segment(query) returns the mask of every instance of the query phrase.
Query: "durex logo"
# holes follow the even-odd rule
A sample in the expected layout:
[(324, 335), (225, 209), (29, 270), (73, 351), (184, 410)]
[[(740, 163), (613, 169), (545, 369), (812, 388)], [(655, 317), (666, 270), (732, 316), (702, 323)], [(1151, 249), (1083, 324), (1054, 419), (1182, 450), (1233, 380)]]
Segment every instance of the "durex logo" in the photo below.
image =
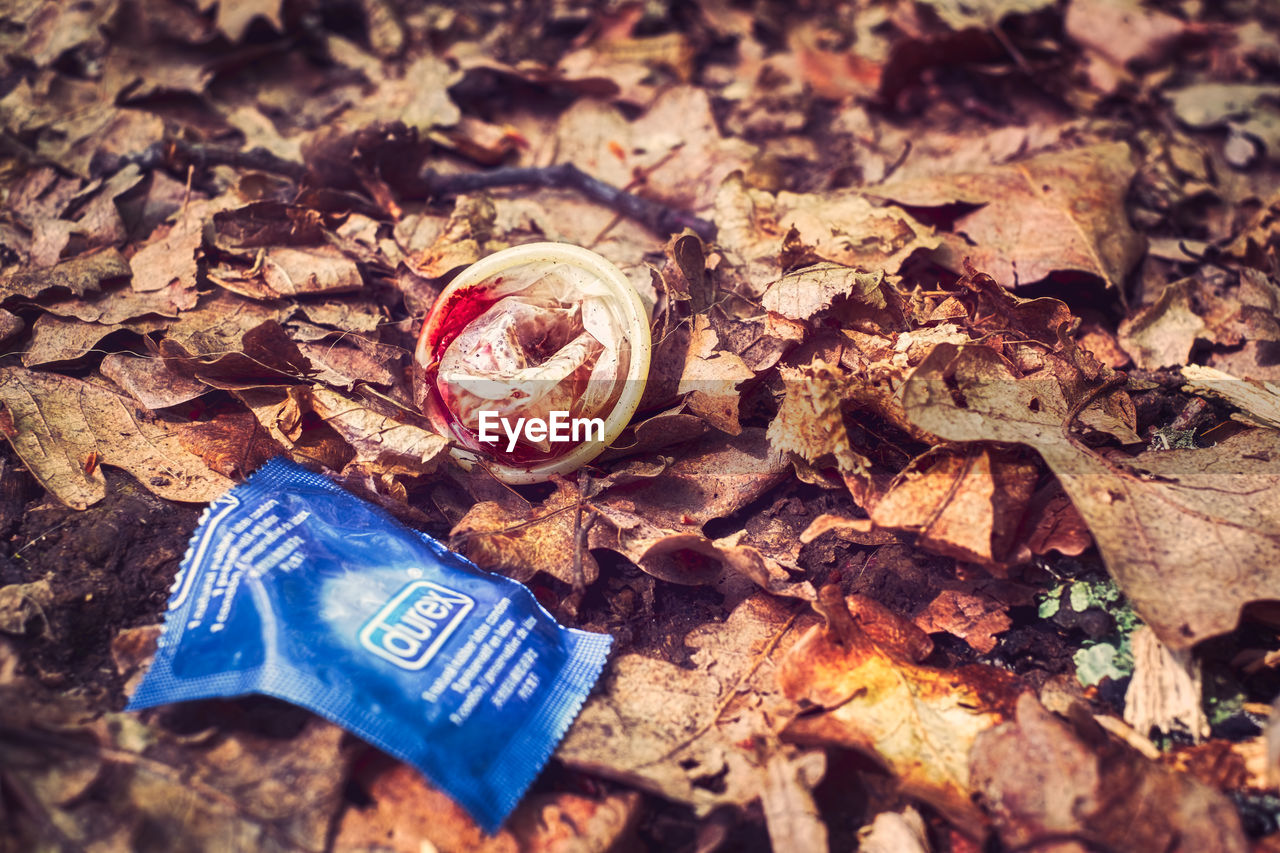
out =
[(423, 669), (474, 605), (474, 600), (463, 594), (432, 582), (419, 580), (407, 584), (360, 629), (359, 640), (366, 649), (402, 669), (414, 671)]

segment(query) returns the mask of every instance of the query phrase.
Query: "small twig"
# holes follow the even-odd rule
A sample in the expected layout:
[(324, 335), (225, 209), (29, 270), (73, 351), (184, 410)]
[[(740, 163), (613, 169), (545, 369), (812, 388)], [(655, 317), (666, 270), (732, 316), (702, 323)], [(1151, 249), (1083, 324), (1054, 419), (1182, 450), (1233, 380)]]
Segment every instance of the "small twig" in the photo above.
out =
[(688, 227), (705, 240), (713, 240), (716, 229), (712, 223), (694, 215), (636, 195), (608, 184), (586, 173), (569, 162), (543, 167), (511, 167), (482, 172), (441, 175), (431, 170), (424, 171), (420, 176), (429, 196), (451, 196), (495, 188), (528, 185), (576, 190), (585, 196), (639, 222), (657, 233), (664, 235), (678, 233)]
[(202, 169), (220, 165), (281, 175), (295, 181), (302, 179), (306, 169), (303, 164), (282, 158), (263, 148), (242, 149), (226, 146), (192, 143), (176, 139), (168, 139), (154, 143), (139, 153), (96, 160), (91, 169), (96, 174), (111, 174), (133, 163), (144, 171), (162, 168), (179, 171), (195, 168)]

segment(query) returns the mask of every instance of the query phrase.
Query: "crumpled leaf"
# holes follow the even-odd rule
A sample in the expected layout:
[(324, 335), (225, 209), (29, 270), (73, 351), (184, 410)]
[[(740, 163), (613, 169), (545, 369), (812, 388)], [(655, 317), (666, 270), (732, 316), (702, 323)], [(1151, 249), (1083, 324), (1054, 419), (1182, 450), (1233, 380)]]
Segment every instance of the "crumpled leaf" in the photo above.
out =
[(1280, 387), (1270, 381), (1241, 379), (1217, 369), (1200, 365), (1184, 365), (1181, 371), (1188, 384), (1182, 387), (1187, 391), (1227, 402), (1239, 410), (1231, 415), (1232, 419), (1255, 426), (1280, 429)]
[(684, 368), (677, 390), (678, 394), (687, 395), (686, 410), (700, 416), (713, 426), (730, 435), (739, 435), (742, 429), (739, 419), (740, 384), (754, 378), (756, 374), (738, 355), (719, 348), (719, 338), (706, 315), (696, 315), (690, 335)]
[(935, 207), (958, 203), (983, 205), (955, 220), (954, 231), (969, 243), (943, 246), (935, 255), (952, 270), (961, 271), (965, 257), (1000, 281), (1027, 285), (1060, 270), (1079, 270), (1099, 276), (1111, 287), (1119, 289), (1145, 248), (1145, 238), (1134, 231), (1125, 214), (1125, 194), (1135, 171), (1127, 143), (1104, 143), (1066, 151), (1045, 153), (1016, 163), (963, 174), (937, 175), (915, 180), (890, 181), (874, 188), (874, 194), (911, 206)]
[(177, 433), (182, 446), (203, 459), (210, 469), (226, 477), (239, 479), (247, 476), (273, 457), (283, 452), (284, 447), (268, 434), (251, 412), (243, 410), (232, 412), (219, 412), (208, 420), (181, 426)]
[[(839, 745), (863, 750), (879, 760), (896, 777), (905, 793), (924, 799), (976, 835), (985, 822), (970, 800), (970, 751), (978, 735), (1009, 717), (1021, 683), (1009, 672), (992, 667), (966, 666), (942, 671), (917, 664), (902, 639), (915, 630), (881, 607), (873, 619), (827, 614), (832, 626), (814, 626), (786, 654), (777, 673), (780, 687), (791, 700), (807, 700), (822, 711), (796, 718), (787, 727), (787, 737), (800, 742)], [(845, 608), (843, 596), (830, 606)], [(837, 619), (845, 620), (843, 630), (837, 629)]]
[(1012, 627), (1012, 620), (1008, 613), (1008, 604), (988, 595), (960, 590), (948, 589), (940, 592), (922, 613), (915, 615), (915, 624), (928, 633), (945, 631), (964, 640), (977, 651), (988, 654), (994, 650), (997, 644), (996, 636)]
[(793, 320), (808, 320), (816, 314), (831, 307), (837, 299), (843, 297), (854, 298), (875, 308), (884, 308), (888, 304), (884, 293), (885, 279), (883, 271), (865, 273), (839, 264), (821, 263), (791, 272), (769, 285), (760, 302), (766, 309)]
[[(526, 584), (537, 572), (543, 572), (576, 589), (594, 583), (599, 575), (598, 565), (587, 549), (583, 524), (584, 515), (589, 519), (590, 508), (583, 508), (577, 488), (565, 480), (556, 481), (556, 491), (535, 508), (518, 505), (514, 500), (505, 504), (494, 501), (476, 503), (453, 528), (450, 535), (451, 543), (480, 567), (499, 572)], [(575, 576), (575, 560), (579, 561), (578, 566), (581, 576)]]
[(1200, 661), (1188, 650), (1176, 652), (1165, 647), (1147, 625), (1136, 629), (1130, 637), (1130, 646), (1134, 664), (1132, 677), (1125, 694), (1124, 720), (1140, 734), (1146, 736), (1152, 731), (1175, 732), (1190, 736), (1194, 743), (1210, 736), (1210, 725), (1202, 707), (1203, 695)]
[(219, 291), (202, 299), (196, 308), (182, 312), (177, 321), (169, 324), (159, 344), (159, 350), (170, 366), (214, 387), (228, 389), (239, 389), (292, 383), (306, 377), (311, 368), (308, 361), (278, 323), (291, 311), (288, 306), (278, 303), (261, 303)]
[(420, 773), (401, 763), (372, 762), (370, 768), (356, 775), (372, 802), (365, 808), (346, 808), (338, 825), (332, 848), (350, 853), (421, 853), (426, 845), (440, 853), (550, 853), (561, 850), (581, 850), (585, 853), (603, 853), (628, 843), (640, 813), (640, 794), (628, 790), (595, 797), (571, 793), (535, 793), (525, 797), (497, 833), (488, 835), (447, 795), (424, 780)]
[(127, 278), (132, 274), (127, 261), (115, 249), (107, 249), (67, 260), (52, 267), (14, 272), (0, 281), (0, 302), (15, 296), (34, 298), (55, 290), (65, 290), (78, 297), (100, 290), (105, 283)]
[[(1080, 733), (1048, 712), (1029, 692), (1017, 699), (1016, 719), (979, 735), (973, 749), (972, 774), (974, 786), (992, 812), (1003, 843), (1012, 848), (1040, 847), (1052, 843), (1056, 849), (1081, 850), (1099, 846), (1110, 849), (1189, 851), (1245, 851), (1249, 849), (1234, 805), (1222, 794), (1189, 777), (1139, 755), (1128, 747), (1109, 741), (1090, 720), (1092, 731)], [(1063, 848), (1064, 839), (1081, 840)]]
[(1275, 493), (1280, 461), (1280, 432), (1254, 429), (1227, 438), (1208, 449), (1149, 451), (1127, 461), (1106, 459), (1064, 436), (1062, 426), (1071, 408), (1057, 382), (1033, 378), (1016, 379), (999, 356), (987, 348), (941, 345), (914, 373), (904, 391), (904, 406), (917, 424), (949, 440), (1019, 442), (1035, 448), (1053, 471), (1091, 530), (1108, 569), (1137, 611), (1166, 645), (1176, 650), (1236, 627), (1240, 608), (1251, 601), (1275, 597), (1275, 567), (1280, 565), (1280, 494)]
[(152, 356), (144, 357), (121, 352), (108, 354), (99, 365), (100, 372), (148, 409), (152, 411), (178, 405), (196, 398), (208, 392), (210, 388), (203, 383), (170, 369), (161, 358)]
[(740, 550), (735, 542), (711, 541), (702, 530), (710, 520), (732, 516), (784, 479), (787, 462), (770, 448), (762, 429), (753, 426), (732, 437), (713, 434), (684, 452), (675, 462), (646, 476), (620, 478), (590, 503), (598, 515), (587, 538), (591, 548), (606, 548), (621, 554), (650, 574), (676, 583), (695, 584), (715, 581), (727, 561), (748, 568), (759, 577), (781, 577), (761, 554)]
[(163, 236), (153, 239), (139, 249), (129, 261), (133, 274), (132, 286), (135, 291), (146, 292), (165, 289), (175, 281), (186, 288), (195, 288), (198, 269), (196, 254), (202, 242), (204, 224), (211, 215), (225, 206), (216, 202), (197, 202), (186, 205), (171, 225), (157, 229), (157, 233), (164, 231)]
[(320, 386), (294, 389), (293, 394), (299, 398), (303, 406), (313, 412), (344, 439), (355, 452), (348, 465), (379, 475), (404, 475), (415, 476), (430, 473), (435, 470), (438, 457), (448, 448), (449, 440), (421, 426), (392, 418), (376, 410), (369, 405)]
[(1186, 279), (1169, 283), (1156, 301), (1121, 323), (1118, 334), (1121, 345), (1139, 367), (1149, 370), (1186, 364), (1196, 339), (1208, 330), (1205, 322), (1195, 311), (1191, 303), (1189, 286)]
[(364, 283), (355, 262), (334, 246), (320, 246), (301, 248), (282, 246), (263, 250), (250, 270), (242, 272), (223, 267), (209, 271), (210, 279), (223, 288), (250, 298), (263, 299), (319, 294), (333, 294), (360, 290)]
[(1012, 557), (1016, 549), (1020, 523), (1026, 511), (1036, 482), (1037, 466), (1029, 461), (995, 449), (978, 448), (965, 452), (943, 447), (933, 449), (909, 462), (870, 511), (871, 519), (878, 527), (915, 534), (918, 545), (937, 553), (997, 569)]
[(826, 458), (831, 458), (860, 502), (869, 496), (869, 460), (852, 449), (843, 420), (842, 409), (843, 398), (842, 387), (846, 381), (840, 369), (819, 359), (806, 366), (797, 368), (780, 367), (779, 371), (786, 385), (786, 394), (778, 413), (768, 430), (769, 444), (779, 453), (792, 453), (809, 463), (817, 463)]
[[(691, 669), (633, 652), (615, 657), (556, 753), (568, 765), (636, 785), (693, 807), (701, 815), (722, 804), (745, 805), (755, 800), (767, 784), (767, 764), (771, 755), (793, 753), (776, 740), (776, 732), (796, 710), (774, 684), (773, 669), (813, 618), (794, 604), (759, 593), (738, 605), (723, 624), (712, 623), (695, 629), (684, 640), (693, 649)], [(746, 751), (735, 745), (749, 739), (760, 746)]]
[(721, 186), (715, 201), (715, 220), (719, 229), (717, 242), (747, 266), (749, 282), (775, 281), (784, 271), (779, 259), (787, 248), (802, 250), (810, 257), (870, 272), (882, 270), (894, 274), (916, 249), (934, 249), (940, 244), (932, 229), (922, 224), (897, 206), (876, 206), (863, 195), (849, 191), (820, 194), (772, 193), (748, 187), (741, 175), (731, 175)]
[(208, 502), (229, 489), (231, 481), (210, 471), (201, 460), (183, 448), (173, 425), (152, 418), (106, 386), (69, 377), (12, 367), (0, 369), (0, 403), (7, 409), (13, 431), (4, 430), (7, 439), (38, 481), (59, 499), (74, 509), (83, 509), (105, 497), (105, 479), (97, 464), (107, 464), (126, 469), (154, 494), (170, 500)]
[(53, 315), (42, 315), (33, 323), (31, 342), (22, 355), (23, 364), (28, 367), (78, 360), (96, 349), (99, 342), (108, 336), (122, 330), (143, 334), (164, 328), (165, 322), (157, 318), (134, 321), (112, 325), (64, 319)]

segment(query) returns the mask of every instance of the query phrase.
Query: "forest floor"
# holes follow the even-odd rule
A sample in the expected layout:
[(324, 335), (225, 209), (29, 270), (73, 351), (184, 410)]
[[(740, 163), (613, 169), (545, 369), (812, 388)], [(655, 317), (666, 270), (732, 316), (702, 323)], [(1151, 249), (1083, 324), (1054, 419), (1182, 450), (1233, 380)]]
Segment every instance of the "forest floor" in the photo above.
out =
[[(0, 850), (535, 850), (1280, 851), (1280, 309), (1280, 12), (1268, 0), (851, 0), (847, 2), (411, 3), (400, 0), (49, 0), (0, 12), (0, 638)], [(154, 652), (171, 584), (204, 505), (278, 453), (318, 470), (490, 569), (524, 582), (563, 624), (613, 634), (615, 651), (573, 729), (503, 829), (491, 837), (421, 776), (309, 713), (261, 696), (122, 711)], [(542, 239), (586, 246), (620, 267), (652, 313), (653, 359), (646, 396), (626, 432), (590, 467), (547, 483), (512, 487), (457, 463), (423, 411), (414, 343), (438, 294), (462, 268), (500, 249)], [(555, 165), (566, 164), (646, 202), (601, 198)]]

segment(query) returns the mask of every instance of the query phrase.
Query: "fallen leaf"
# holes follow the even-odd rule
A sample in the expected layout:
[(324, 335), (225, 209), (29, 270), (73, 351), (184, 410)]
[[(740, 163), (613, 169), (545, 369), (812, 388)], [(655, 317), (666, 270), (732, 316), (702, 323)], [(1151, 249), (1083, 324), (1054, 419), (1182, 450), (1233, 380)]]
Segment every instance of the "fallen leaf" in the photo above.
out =
[(183, 447), (201, 458), (211, 470), (228, 478), (243, 479), (273, 457), (283, 452), (284, 448), (267, 433), (250, 411), (241, 410), (234, 412), (221, 412), (204, 421), (183, 425), (178, 428), (178, 437)]
[(208, 392), (210, 388), (203, 383), (170, 369), (161, 358), (150, 356), (145, 357), (119, 352), (106, 355), (99, 366), (101, 374), (112, 381), (145, 407), (153, 411), (178, 405), (196, 398)]
[(1145, 621), (1172, 650), (1186, 649), (1199, 640), (1232, 630), (1245, 603), (1274, 596), (1273, 566), (1280, 565), (1280, 517), (1276, 513), (1275, 478), (1280, 459), (1280, 438), (1275, 430), (1251, 430), (1225, 439), (1209, 449), (1147, 452), (1127, 461), (1108, 460), (1067, 438), (1062, 430), (1070, 407), (1058, 382), (1041, 378), (1015, 378), (1006, 363), (988, 348), (939, 346), (918, 369), (904, 391), (904, 404), (913, 421), (948, 440), (1019, 442), (1035, 448), (1054, 472), (1091, 531), (1109, 571)]
[[(183, 287), (194, 289), (197, 283), (198, 263), (195, 255), (201, 244), (204, 224), (214, 213), (225, 208), (221, 203), (196, 201), (185, 206), (171, 225), (159, 228), (152, 234), (153, 239), (139, 249), (129, 261), (133, 276), (131, 285), (135, 291), (146, 292), (162, 290), (177, 282)], [(162, 237), (155, 237), (163, 231)]]
[(0, 343), (15, 336), (25, 328), (23, 320), (18, 316), (4, 309), (0, 309)]
[(1240, 410), (1231, 414), (1233, 419), (1255, 426), (1280, 430), (1280, 386), (1268, 381), (1241, 379), (1214, 368), (1197, 365), (1185, 365), (1180, 370), (1188, 383), (1182, 390), (1223, 401)]
[[(812, 617), (799, 614), (799, 606), (759, 593), (738, 605), (723, 624), (712, 623), (692, 631), (683, 642), (693, 650), (691, 669), (632, 652), (615, 657), (556, 753), (568, 765), (638, 786), (694, 808), (701, 815), (723, 804), (745, 805), (757, 799), (767, 784), (767, 764), (771, 754), (793, 754), (776, 740), (776, 732), (794, 712), (794, 706), (778, 692), (772, 671)], [(746, 740), (761, 744), (758, 749), (744, 750), (733, 745)]]
[(929, 633), (946, 632), (964, 640), (975, 650), (984, 654), (992, 653), (997, 644), (996, 636), (1012, 627), (1012, 620), (1007, 611), (1008, 605), (990, 596), (955, 590), (942, 590), (923, 612), (917, 614), (914, 621), (923, 630)]
[(264, 250), (256, 260), (252, 269), (243, 272), (222, 266), (209, 271), (210, 280), (227, 290), (254, 299), (270, 299), (318, 294), (333, 294), (360, 290), (364, 283), (355, 262), (334, 246), (323, 246), (300, 248), (281, 246)]
[(1059, 270), (1077, 270), (1097, 275), (1112, 288), (1121, 289), (1126, 277), (1145, 249), (1145, 238), (1134, 231), (1124, 213), (1124, 197), (1135, 171), (1128, 144), (1108, 143), (1065, 151), (1044, 153), (1022, 161), (977, 172), (889, 182), (873, 188), (874, 194), (911, 206), (936, 207), (958, 203), (982, 206), (955, 219), (954, 229), (969, 245), (944, 247), (936, 254), (950, 269), (962, 271), (965, 257), (999, 281), (1012, 282), (1014, 287), (1038, 281)]
[(739, 435), (742, 429), (739, 419), (740, 384), (755, 377), (755, 372), (744, 363), (740, 356), (719, 348), (719, 338), (706, 315), (696, 315), (689, 340), (684, 367), (677, 390), (679, 395), (687, 395), (686, 410), (706, 420), (709, 424), (730, 435)]
[(450, 444), (447, 439), (419, 425), (394, 419), (374, 409), (368, 404), (319, 386), (294, 389), (304, 406), (308, 408), (345, 440), (355, 452), (348, 465), (379, 475), (402, 475), (417, 476), (435, 471), (438, 458)]
[[(190, 737), (141, 721), (136, 715), (95, 711), (83, 698), (53, 696), (28, 681), (18, 680), (0, 686), (0, 731), (0, 757), (6, 769), (6, 782), (24, 793), (24, 808), (10, 813), (5, 826), (22, 850), (56, 845), (123, 851), (179, 838), (201, 849), (251, 849), (274, 853), (325, 851), (329, 825), (342, 800), (344, 780), (343, 730), (285, 705), (260, 706), (251, 714), (225, 702), (217, 719), (208, 714), (204, 727), (220, 721), (224, 727), (213, 737)], [(191, 713), (199, 724), (199, 710)]]
[(13, 272), (0, 282), (0, 302), (15, 296), (33, 298), (58, 290), (65, 290), (77, 297), (84, 297), (87, 293), (99, 291), (107, 282), (128, 278), (132, 273), (129, 265), (117, 250), (108, 249), (67, 260), (49, 268)]
[[(945, 671), (926, 667), (898, 655), (872, 636), (859, 620), (851, 620), (843, 638), (824, 625), (811, 628), (787, 653), (778, 670), (778, 682), (788, 699), (809, 702), (819, 710), (796, 718), (787, 727), (786, 736), (801, 743), (845, 746), (868, 752), (892, 772), (906, 794), (924, 799), (973, 834), (980, 834), (985, 821), (971, 801), (970, 751), (978, 735), (1009, 718), (1021, 683), (1011, 673), (992, 667), (964, 666)], [(882, 619), (897, 619), (885, 610)]]
[(839, 368), (818, 360), (799, 368), (780, 367), (779, 372), (786, 385), (786, 396), (767, 432), (770, 445), (780, 454), (792, 453), (807, 462), (816, 464), (827, 458), (831, 459), (840, 473), (855, 491), (854, 496), (860, 503), (870, 496), (869, 461), (852, 449), (843, 420), (842, 409), (842, 387), (847, 381)]
[(103, 498), (106, 484), (100, 469), (87, 472), (82, 461), (94, 452), (101, 463), (126, 469), (154, 494), (170, 500), (208, 502), (226, 491), (232, 482), (210, 471), (203, 462), (182, 447), (176, 429), (166, 422), (148, 418), (123, 397), (105, 386), (73, 378), (12, 367), (0, 369), (0, 404), (6, 407), (18, 431), (7, 439), (38, 481), (61, 501), (75, 509), (83, 509)]
[(371, 767), (356, 776), (372, 802), (365, 808), (347, 808), (338, 823), (333, 849), (366, 853), (421, 853), (425, 844), (440, 853), (550, 853), (561, 850), (606, 851), (627, 843), (640, 815), (640, 794), (625, 791), (594, 797), (570, 793), (535, 793), (525, 797), (497, 833), (486, 835), (450, 797), (426, 782), (418, 772), (401, 763), (371, 762)]
[(22, 354), (23, 364), (28, 367), (78, 360), (96, 349), (99, 343), (108, 336), (123, 330), (144, 334), (164, 328), (164, 321), (157, 319), (136, 321), (114, 325), (68, 320), (51, 315), (41, 315), (33, 324), (30, 344)]
[(940, 243), (931, 230), (900, 208), (892, 206), (877, 207), (862, 194), (847, 192), (820, 194), (770, 193), (747, 186), (741, 175), (730, 176), (721, 187), (714, 203), (719, 244), (746, 266), (748, 281), (758, 288), (785, 273), (778, 258), (788, 245), (802, 247), (816, 260), (823, 260), (869, 272), (883, 271), (896, 273), (912, 252), (936, 248)]
[(979, 735), (972, 751), (972, 783), (992, 813), (1002, 841), (1011, 848), (1060, 845), (1063, 839), (1080, 839), (1072, 849), (1101, 846), (1112, 849), (1188, 851), (1245, 851), (1249, 849), (1234, 806), (1225, 796), (1184, 775), (1145, 758), (1125, 746), (1106, 741), (1099, 729), (1085, 738), (1044, 709), (1031, 693), (1026, 693), (1017, 699), (1016, 719)]
[(808, 320), (818, 313), (830, 308), (838, 298), (854, 298), (874, 308), (884, 308), (888, 304), (882, 288), (886, 285), (883, 271), (864, 273), (852, 268), (836, 264), (822, 263), (791, 272), (769, 285), (760, 302), (766, 309), (793, 320)]
[(535, 508), (489, 501), (474, 504), (450, 532), (450, 542), (481, 568), (498, 571), (524, 583), (529, 582), (537, 572), (544, 572), (578, 591), (594, 583), (600, 574), (598, 564), (587, 549), (586, 537), (591, 519), (591, 508), (583, 506), (577, 489), (565, 480), (556, 482), (556, 491)]
[(1191, 303), (1189, 286), (1185, 279), (1168, 284), (1154, 303), (1145, 307), (1121, 323), (1118, 333), (1120, 344), (1140, 368), (1150, 370), (1187, 364), (1195, 340), (1207, 331), (1206, 323), (1195, 311)]
[(1018, 544), (1016, 537), (1036, 482), (1037, 465), (1016, 455), (982, 447), (963, 452), (941, 446), (925, 453), (908, 463), (869, 512), (876, 527), (915, 534), (919, 546), (940, 554), (997, 569), (1011, 559)]

